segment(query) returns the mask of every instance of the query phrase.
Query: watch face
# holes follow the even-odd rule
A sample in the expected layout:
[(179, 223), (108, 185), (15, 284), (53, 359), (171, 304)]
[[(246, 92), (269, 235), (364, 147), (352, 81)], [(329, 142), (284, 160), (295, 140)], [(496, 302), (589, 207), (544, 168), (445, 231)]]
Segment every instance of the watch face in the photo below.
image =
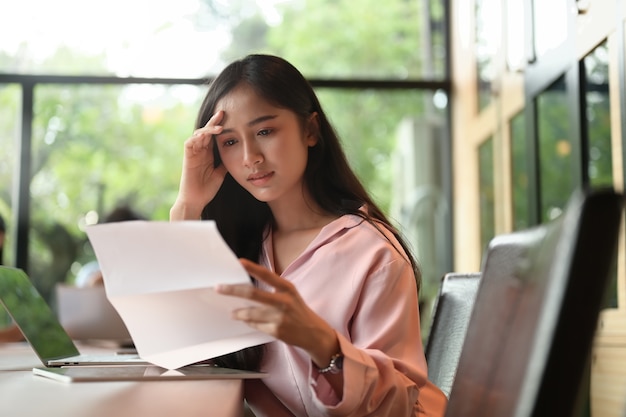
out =
[(344, 355), (340, 355), (335, 357), (331, 360), (331, 368), (330, 372), (335, 374), (341, 372), (343, 365)]

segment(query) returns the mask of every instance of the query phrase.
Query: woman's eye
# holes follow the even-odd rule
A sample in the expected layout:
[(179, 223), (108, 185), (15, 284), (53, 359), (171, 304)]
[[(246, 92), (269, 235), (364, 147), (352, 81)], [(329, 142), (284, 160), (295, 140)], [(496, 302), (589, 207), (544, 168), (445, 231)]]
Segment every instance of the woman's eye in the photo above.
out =
[(230, 140), (226, 140), (223, 142), (223, 146), (227, 147), (230, 146), (234, 145), (237, 142), (233, 139), (228, 139)]
[(258, 133), (259, 136), (266, 136), (270, 134), (271, 132), (271, 130), (269, 129), (262, 129), (264, 130), (260, 130)]

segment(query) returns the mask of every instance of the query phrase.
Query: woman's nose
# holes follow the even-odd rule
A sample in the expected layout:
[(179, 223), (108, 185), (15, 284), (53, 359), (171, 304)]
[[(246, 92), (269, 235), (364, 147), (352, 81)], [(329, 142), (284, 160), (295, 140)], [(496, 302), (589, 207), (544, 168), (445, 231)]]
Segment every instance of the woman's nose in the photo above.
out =
[(263, 158), (262, 154), (255, 141), (253, 140), (245, 140), (243, 148), (243, 162), (245, 166), (250, 167), (261, 162)]

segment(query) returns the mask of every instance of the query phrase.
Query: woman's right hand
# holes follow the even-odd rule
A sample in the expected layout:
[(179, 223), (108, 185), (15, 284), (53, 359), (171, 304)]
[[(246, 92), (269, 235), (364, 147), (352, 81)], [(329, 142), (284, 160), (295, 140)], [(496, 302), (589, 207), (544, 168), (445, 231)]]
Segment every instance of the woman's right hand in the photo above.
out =
[(217, 193), (223, 181), (227, 171), (223, 164), (215, 168), (213, 148), (214, 135), (221, 133), (223, 128), (219, 123), (223, 120), (224, 111), (217, 111), (209, 120), (205, 126), (196, 130), (191, 137), (184, 142), (184, 154), (181, 179), (177, 199), (170, 211), (170, 220), (199, 219), (204, 206), (211, 201)]

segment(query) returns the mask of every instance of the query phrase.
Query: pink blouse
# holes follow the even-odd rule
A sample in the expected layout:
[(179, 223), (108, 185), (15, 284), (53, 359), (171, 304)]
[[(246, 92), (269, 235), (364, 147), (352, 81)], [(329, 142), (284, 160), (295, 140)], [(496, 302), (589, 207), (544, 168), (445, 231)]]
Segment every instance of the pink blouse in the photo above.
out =
[[(343, 356), (343, 398), (338, 398), (324, 376), (319, 374), (308, 355), (302, 350), (279, 341), (268, 344), (261, 367), (269, 376), (260, 380), (246, 380), (245, 393), (247, 402), (258, 417), (305, 416), (375, 416), (379, 417), (424, 416), (443, 416), (447, 401), (443, 393), (427, 379), (427, 370), (420, 333), (418, 303), (415, 278), (410, 264), (374, 226), (355, 215), (345, 215), (324, 227), (303, 253), (284, 270), (282, 277), (293, 283), (309, 307), (336, 329)], [(264, 243), (260, 263), (273, 270), (273, 250), (271, 234)], [(401, 248), (392, 234), (381, 228), (396, 247)]]

